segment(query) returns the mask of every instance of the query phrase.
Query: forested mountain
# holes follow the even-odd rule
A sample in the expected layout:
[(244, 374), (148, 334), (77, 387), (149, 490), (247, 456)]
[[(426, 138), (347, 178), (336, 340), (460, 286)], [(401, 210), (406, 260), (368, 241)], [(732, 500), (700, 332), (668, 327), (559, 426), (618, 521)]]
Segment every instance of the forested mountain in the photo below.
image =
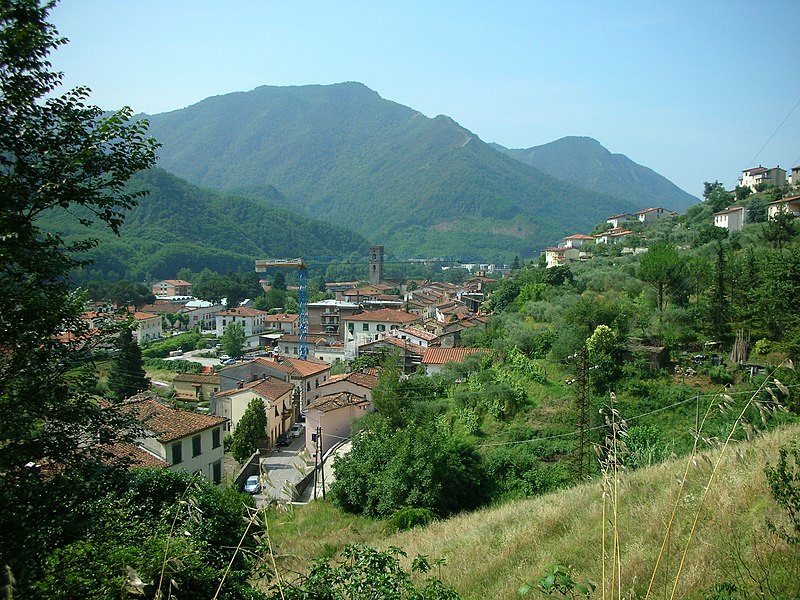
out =
[(622, 154), (612, 154), (594, 138), (570, 136), (546, 144), (525, 149), (509, 149), (493, 143), (495, 148), (558, 179), (592, 191), (630, 200), (636, 202), (641, 209), (653, 206), (661, 206), (668, 209), (681, 212), (700, 201), (651, 169), (638, 164)]
[(497, 151), (446, 116), (428, 118), (417, 111), (381, 98), (378, 94), (356, 82), (325, 86), (269, 87), (209, 98), (184, 109), (149, 117), (152, 133), (162, 144), (159, 165), (199, 185), (257, 197), (264, 186), (274, 185), (285, 196), (285, 207), (356, 230), (372, 242), (383, 243), (391, 254), (410, 256), (437, 255), (509, 259), (516, 253), (527, 257), (566, 234), (587, 230), (612, 213), (643, 208), (640, 202), (588, 191), (558, 180)]
[[(359, 235), (328, 223), (307, 218), (275, 206), (285, 201), (277, 190), (264, 185), (259, 191), (264, 200), (238, 197), (197, 187), (157, 167), (133, 177), (127, 186), (132, 190), (146, 189), (150, 193), (127, 215), (119, 238), (101, 228), (93, 228), (90, 233), (103, 242), (89, 253), (95, 262), (78, 275), (78, 279), (133, 279), (174, 277), (179, 268), (187, 267), (195, 271), (207, 268), (220, 272), (252, 270), (255, 258), (289, 258), (301, 255), (307, 257), (347, 255), (351, 253), (367, 254), (367, 242)], [(47, 230), (60, 232), (69, 237), (84, 238), (87, 230), (71, 217), (61, 214), (46, 217), (43, 224)]]

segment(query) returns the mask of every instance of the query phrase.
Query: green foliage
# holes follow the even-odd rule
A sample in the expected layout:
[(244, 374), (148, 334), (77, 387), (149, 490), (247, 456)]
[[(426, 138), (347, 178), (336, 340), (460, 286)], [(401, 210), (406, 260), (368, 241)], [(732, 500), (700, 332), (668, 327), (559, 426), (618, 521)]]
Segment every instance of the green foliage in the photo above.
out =
[(778, 462), (773, 466), (768, 464), (765, 468), (765, 473), (770, 490), (774, 499), (787, 513), (790, 529), (769, 522), (768, 526), (784, 540), (792, 546), (800, 545), (800, 449), (795, 441), (779, 448), (779, 455)]
[(641, 257), (638, 276), (645, 282), (649, 284), (656, 290), (657, 296), (656, 308), (660, 311), (664, 309), (666, 301), (665, 292), (675, 293), (681, 287), (684, 265), (683, 260), (674, 247), (667, 244), (661, 244), (652, 247)]
[(169, 360), (169, 361), (158, 358), (145, 358), (142, 365), (148, 370), (170, 371), (178, 373), (201, 373), (203, 368), (202, 363), (183, 359)]
[[(205, 479), (161, 469), (112, 470), (99, 468), (80, 472), (75, 470), (40, 481), (10, 497), (4, 493), (0, 522), (4, 532), (4, 542), (0, 550), (0, 558), (17, 579), (14, 597), (67, 599), (72, 598), (103, 599), (120, 597), (120, 592), (130, 581), (126, 575), (127, 566), (142, 579), (144, 596), (153, 598), (161, 576), (162, 565), (166, 569), (162, 593), (171, 587), (187, 597), (212, 598), (247, 524), (242, 518), (244, 497), (237, 493), (219, 491)], [(249, 538), (244, 538), (244, 550), (238, 554), (223, 589), (227, 597), (239, 599), (260, 597), (245, 582), (251, 566), (247, 552), (253, 545)]]
[(718, 212), (729, 206), (733, 200), (733, 195), (726, 191), (724, 185), (717, 181), (713, 183), (705, 182), (703, 195), (705, 202), (710, 208), (712, 212)]
[(119, 335), (117, 342), (118, 353), (111, 363), (108, 376), (108, 386), (115, 398), (121, 401), (149, 388), (150, 381), (146, 378), (142, 360), (142, 352), (130, 331), (127, 327)]
[(506, 353), (504, 363), (515, 372), (529, 380), (542, 384), (547, 383), (547, 379), (543, 370), (539, 367), (530, 359), (520, 352), (517, 347), (510, 347)]
[(396, 531), (404, 531), (416, 527), (425, 526), (436, 520), (436, 516), (431, 510), (423, 508), (417, 508), (407, 507), (397, 511), (388, 519), (388, 525)]
[(202, 338), (198, 331), (194, 330), (182, 334), (168, 337), (164, 339), (149, 343), (142, 351), (142, 355), (146, 358), (164, 358), (169, 356), (171, 352), (178, 350), (188, 352), (195, 349)]
[[(89, 391), (96, 385), (91, 355), (96, 344), (108, 341), (109, 330), (94, 332), (79, 318), (84, 306), (82, 295), (73, 294), (66, 278), (77, 268), (84, 266), (95, 241), (87, 238), (87, 225), (95, 222), (111, 236), (120, 230), (125, 213), (143, 197), (123, 188), (130, 175), (155, 163), (156, 142), (147, 137), (147, 122), (131, 122), (131, 110), (126, 108), (108, 115), (88, 102), (88, 90), (82, 87), (63, 92), (60, 88), (63, 75), (52, 70), (49, 54), (65, 43), (47, 19), (53, 3), (42, 6), (33, 0), (7, 0), (0, 8), (0, 196), (0, 326), (3, 346), (0, 374), (0, 487), (27, 485), (26, 463), (72, 464), (96, 452), (85, 443), (96, 436), (114, 440), (123, 422), (109, 411), (100, 411)], [(52, 214), (72, 223), (78, 235), (70, 240), (46, 231), (42, 219)]]
[(375, 416), (353, 440), (353, 446), (349, 455), (337, 457), (334, 463), (335, 480), (330, 491), (335, 504), (346, 511), (370, 516), (387, 517), (405, 507), (427, 509), (442, 517), (480, 506), (486, 499), (486, 483), (481, 459), (474, 447), (442, 433), (432, 420), (414, 424), (402, 429), (394, 429), (386, 419)]
[(235, 358), (241, 357), (244, 352), (244, 347), (246, 339), (245, 334), (244, 327), (241, 323), (236, 322), (228, 324), (220, 340), (221, 347), (223, 352), (228, 355)]
[(230, 453), (239, 463), (243, 463), (254, 453), (267, 437), (267, 417), (264, 402), (259, 396), (251, 400), (235, 429), (231, 437), (229, 448)]
[(493, 499), (502, 501), (539, 495), (564, 487), (570, 482), (568, 473), (557, 465), (547, 465), (542, 462), (530, 444), (514, 444), (510, 445), (490, 447), (485, 456), (486, 471), (493, 487), (492, 494)]
[[(560, 564), (556, 564), (551, 566), (543, 576), (537, 580), (535, 589), (544, 595), (562, 598), (590, 598), (596, 588), (595, 584), (587, 580), (579, 582), (574, 581), (569, 567)], [(531, 585), (526, 583), (522, 585), (518, 591), (519, 595), (523, 596), (533, 589)]]
[[(437, 577), (430, 577), (418, 584), (413, 582), (412, 573), (427, 573), (431, 568), (431, 563), (426, 556), (418, 556), (412, 562), (411, 573), (401, 567), (399, 559), (407, 557), (400, 549), (392, 547), (384, 552), (357, 544), (345, 546), (339, 560), (332, 565), (327, 559), (319, 559), (307, 574), (287, 585), (274, 584), (269, 597), (273, 600), (305, 600), (311, 598), (380, 598), (390, 600), (457, 600), (459, 596), (454, 589), (444, 584)], [(441, 565), (443, 561), (433, 561), (433, 565)]]

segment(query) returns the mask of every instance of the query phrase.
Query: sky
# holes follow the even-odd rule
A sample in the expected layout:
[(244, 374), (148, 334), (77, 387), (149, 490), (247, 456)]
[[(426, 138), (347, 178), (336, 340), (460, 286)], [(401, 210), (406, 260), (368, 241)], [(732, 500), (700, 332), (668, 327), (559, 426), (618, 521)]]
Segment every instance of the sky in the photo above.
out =
[(179, 109), (209, 97), (266, 85), (284, 86), (360, 81), (383, 97), (431, 116), (445, 114), (484, 140), (513, 148), (528, 148), (571, 135), (593, 137), (604, 146), (660, 173), (688, 192), (700, 197), (704, 181), (720, 181), (732, 189), (743, 169), (757, 165), (789, 167), (800, 165), (800, 6), (799, 0), (748, 2), (695, 0), (691, 2), (607, 1), (472, 0), (293, 2), (266, 0), (61, 0), (49, 19), (70, 42), (51, 55), (53, 67), (64, 72), (65, 86), (89, 85), (92, 103), (109, 110), (127, 106), (149, 115)]

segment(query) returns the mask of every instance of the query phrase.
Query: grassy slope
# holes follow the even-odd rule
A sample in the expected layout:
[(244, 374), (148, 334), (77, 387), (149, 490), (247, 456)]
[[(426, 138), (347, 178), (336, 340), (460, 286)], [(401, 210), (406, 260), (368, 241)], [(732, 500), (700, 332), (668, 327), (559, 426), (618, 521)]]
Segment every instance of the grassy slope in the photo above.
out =
[[(598, 584), (596, 597), (600, 597), (601, 565), (602, 490), (600, 482), (592, 482), (568, 490), (466, 514), (419, 529), (391, 536), (381, 523), (339, 513), (326, 502), (296, 510), (293, 516), (278, 518), (283, 524), (272, 529), (281, 566), (297, 570), (312, 556), (331, 555), (346, 543), (363, 542), (383, 547), (398, 546), (412, 556), (419, 554), (448, 559), (441, 576), (467, 598), (514, 598), (521, 582), (534, 582), (555, 561), (572, 566), (577, 580), (586, 578)], [(727, 450), (702, 510), (695, 535), (690, 545), (677, 597), (689, 597), (733, 578), (735, 548), (741, 547), (747, 556), (752, 550), (752, 540), (759, 537), (758, 550), (766, 550), (765, 518), (780, 515), (770, 495), (763, 472), (765, 463), (775, 464), (778, 447), (800, 437), (800, 426), (788, 426)], [(621, 547), (623, 592), (629, 597), (632, 590), (644, 596), (678, 490), (678, 480), (684, 472), (686, 461), (676, 459), (655, 467), (625, 474), (620, 480), (618, 517)], [(668, 597), (685, 542), (711, 470), (692, 467), (655, 588), (655, 598)], [(717, 453), (708, 451), (707, 456), (714, 462)]]

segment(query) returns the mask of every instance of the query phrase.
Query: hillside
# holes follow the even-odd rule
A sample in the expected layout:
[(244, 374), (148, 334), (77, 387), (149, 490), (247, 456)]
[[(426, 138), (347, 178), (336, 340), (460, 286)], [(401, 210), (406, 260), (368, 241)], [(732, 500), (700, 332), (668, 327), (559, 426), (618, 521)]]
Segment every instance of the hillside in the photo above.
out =
[(406, 256), (440, 255), (509, 259), (516, 254), (529, 256), (568, 233), (586, 230), (612, 213), (642, 208), (640, 203), (586, 190), (558, 180), (497, 151), (444, 115), (431, 119), (414, 110), (382, 98), (358, 82), (325, 86), (267, 87), (207, 99), (185, 109), (148, 117), (153, 135), (163, 144), (159, 165), (199, 185), (256, 196), (260, 188), (271, 184), (285, 195), (284, 207), (358, 231), (372, 242), (382, 242), (392, 254)]
[[(463, 598), (514, 598), (523, 582), (533, 584), (555, 563), (571, 566), (575, 581), (587, 579), (597, 584), (596, 598), (601, 597), (602, 485), (597, 481), (566, 490), (476, 511), (394, 535), (387, 534), (370, 521), (339, 521), (328, 503), (314, 503), (296, 512), (274, 533), (276, 549), (288, 569), (316, 555), (348, 543), (361, 542), (385, 548), (391, 546), (402, 548), (411, 558), (418, 554), (447, 559), (440, 576), (456, 587)], [(780, 578), (793, 569), (786, 547), (766, 530), (767, 517), (780, 522), (783, 517), (766, 484), (763, 466), (777, 462), (778, 448), (800, 437), (800, 426), (786, 427), (728, 448), (703, 507), (699, 500), (711, 470), (702, 459), (699, 468), (691, 467), (670, 539), (655, 584), (655, 598), (669, 597), (680, 557), (687, 540), (687, 533), (698, 510), (700, 515), (676, 597), (701, 597), (715, 586), (726, 582), (754, 587), (736, 553), (753, 569), (752, 558), (756, 551), (772, 570), (771, 574), (756, 566), (751, 573), (757, 577), (772, 576), (772, 584), (781, 591), (796, 589), (797, 582)], [(644, 597), (678, 491), (678, 480), (686, 468), (686, 459), (674, 459), (656, 466), (622, 474), (619, 486), (619, 527), (623, 597)], [(607, 508), (606, 551), (610, 552), (612, 518), (610, 504)], [(702, 452), (714, 464), (718, 452)], [(610, 559), (605, 566), (610, 581)], [(527, 597), (540, 597), (533, 590)]]
[[(301, 247), (306, 256), (330, 256), (356, 252), (367, 255), (366, 241), (357, 234), (320, 221), (301, 216), (263, 200), (248, 199), (199, 188), (161, 169), (153, 169), (134, 176), (128, 184), (130, 190), (146, 189), (150, 192), (127, 216), (119, 238), (100, 227), (89, 231), (102, 243), (89, 253), (95, 263), (79, 274), (78, 279), (133, 279), (174, 277), (178, 269), (185, 267), (198, 271), (207, 268), (220, 272), (252, 270), (255, 258), (297, 256)], [(62, 213), (57, 221), (53, 215), (43, 221), (44, 228), (80, 238), (86, 237), (86, 231), (76, 220)], [(264, 186), (260, 191), (261, 196), (276, 204), (284, 201), (276, 189)]]
[(525, 149), (508, 149), (498, 145), (492, 145), (497, 149), (562, 181), (596, 192), (630, 200), (637, 203), (641, 209), (652, 206), (660, 206), (679, 212), (700, 201), (651, 169), (638, 164), (622, 154), (613, 154), (592, 138), (569, 136), (546, 144)]

